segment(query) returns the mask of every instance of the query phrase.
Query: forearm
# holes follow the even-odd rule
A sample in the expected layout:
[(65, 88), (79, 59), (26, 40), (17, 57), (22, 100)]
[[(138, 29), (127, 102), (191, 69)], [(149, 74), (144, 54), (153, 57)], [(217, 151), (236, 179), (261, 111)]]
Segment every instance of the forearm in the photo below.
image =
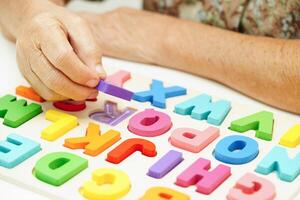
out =
[(153, 63), (184, 71), (212, 79), (227, 85), (259, 100), (280, 108), (290, 111), (300, 113), (300, 104), (298, 100), (300, 97), (300, 91), (296, 86), (300, 86), (300, 71), (298, 66), (299, 60), (298, 56), (300, 52), (300, 42), (295, 40), (292, 41), (250, 36), (227, 31), (212, 27), (161, 15), (140, 11), (122, 9), (112, 13), (88, 19), (94, 23), (95, 33), (98, 34), (98, 42), (103, 47), (105, 55), (142, 62)]
[(299, 57), (300, 51), (300, 41), (296, 40), (283, 40), (271, 38), (251, 36), (227, 31), (199, 24), (184, 21), (180, 21), (169, 28), (166, 39), (163, 43), (163, 55), (159, 64), (168, 66), (212, 79), (235, 89), (256, 99), (276, 107), (293, 112), (300, 113), (300, 104), (299, 100), (300, 96), (300, 61)]

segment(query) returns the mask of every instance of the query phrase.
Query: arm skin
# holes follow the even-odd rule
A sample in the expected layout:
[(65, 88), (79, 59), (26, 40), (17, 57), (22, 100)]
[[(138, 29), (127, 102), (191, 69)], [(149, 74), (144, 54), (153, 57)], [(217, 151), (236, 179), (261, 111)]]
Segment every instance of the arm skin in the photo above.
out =
[(98, 42), (101, 46), (105, 55), (135, 61), (160, 65), (208, 78), (226, 85), (260, 101), (281, 109), (300, 114), (300, 40), (287, 40), (253, 36), (233, 32), (220, 29), (205, 25), (158, 14), (126, 8), (122, 8), (103, 15), (91, 14), (81, 14), (92, 26)]

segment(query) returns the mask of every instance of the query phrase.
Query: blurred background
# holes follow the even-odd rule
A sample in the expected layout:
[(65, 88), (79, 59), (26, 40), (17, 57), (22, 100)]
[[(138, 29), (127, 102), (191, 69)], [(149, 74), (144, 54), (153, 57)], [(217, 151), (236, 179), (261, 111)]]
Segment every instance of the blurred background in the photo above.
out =
[(125, 6), (135, 8), (142, 8), (142, 0), (104, 0), (100, 2), (95, 0), (91, 1), (75, 0), (71, 0), (71, 1), (68, 5), (68, 6), (71, 10), (80, 11), (99, 12), (104, 12), (112, 10), (119, 7)]

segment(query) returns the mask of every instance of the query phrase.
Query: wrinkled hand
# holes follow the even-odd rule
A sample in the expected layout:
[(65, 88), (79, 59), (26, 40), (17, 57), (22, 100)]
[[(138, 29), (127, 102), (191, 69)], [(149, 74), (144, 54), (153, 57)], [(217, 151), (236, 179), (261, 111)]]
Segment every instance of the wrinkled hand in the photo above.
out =
[(47, 4), (43, 5), (43, 1), (39, 1), (39, 5), (33, 5), (38, 8), (39, 12), (27, 20), (23, 26), (17, 39), (17, 59), (20, 70), (26, 79), (30, 82), (32, 86), (41, 96), (47, 100), (53, 101), (69, 99), (78, 100), (92, 99), (96, 97), (98, 93), (95, 88), (100, 80), (104, 78), (105, 74), (100, 62), (101, 51), (95, 40), (94, 36), (87, 22), (79, 16), (62, 7)]

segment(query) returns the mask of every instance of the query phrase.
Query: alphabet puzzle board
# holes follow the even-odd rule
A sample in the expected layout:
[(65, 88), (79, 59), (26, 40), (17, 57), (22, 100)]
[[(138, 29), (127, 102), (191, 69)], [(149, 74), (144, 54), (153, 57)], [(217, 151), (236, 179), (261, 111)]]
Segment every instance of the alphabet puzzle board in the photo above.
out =
[[(42, 106), (43, 111), (40, 115), (37, 107), (29, 111), (24, 111), (23, 102), (16, 103), (3, 94), (0, 100), (0, 115), (8, 125), (1, 124), (0, 145), (0, 175), (1, 179), (53, 199), (97, 199), (186, 200), (239, 199), (243, 200), (262, 199), (295, 199), (300, 190), (300, 154), (299, 150), (300, 137), (299, 118), (270, 112), (259, 107), (249, 106), (227, 101), (193, 89), (180, 87), (180, 83), (170, 84), (131, 73), (131, 79), (125, 71), (120, 79), (116, 78), (114, 84), (121, 86), (124, 81), (124, 88), (135, 93), (132, 100), (128, 101), (101, 92), (97, 101), (86, 101), (86, 108), (78, 112), (68, 112), (59, 109), (49, 102), (37, 103)], [(107, 70), (109, 74), (115, 74), (118, 70), (112, 67)], [(28, 121), (21, 116), (27, 112), (32, 115)], [(103, 90), (115, 94), (109, 84)], [(17, 100), (26, 98), (18, 95)], [(35, 102), (27, 99), (28, 104)], [(116, 93), (122, 97), (122, 91)], [(15, 96), (12, 88), (10, 94)], [(28, 97), (28, 92), (22, 94)], [(101, 138), (98, 127), (101, 131)]]

